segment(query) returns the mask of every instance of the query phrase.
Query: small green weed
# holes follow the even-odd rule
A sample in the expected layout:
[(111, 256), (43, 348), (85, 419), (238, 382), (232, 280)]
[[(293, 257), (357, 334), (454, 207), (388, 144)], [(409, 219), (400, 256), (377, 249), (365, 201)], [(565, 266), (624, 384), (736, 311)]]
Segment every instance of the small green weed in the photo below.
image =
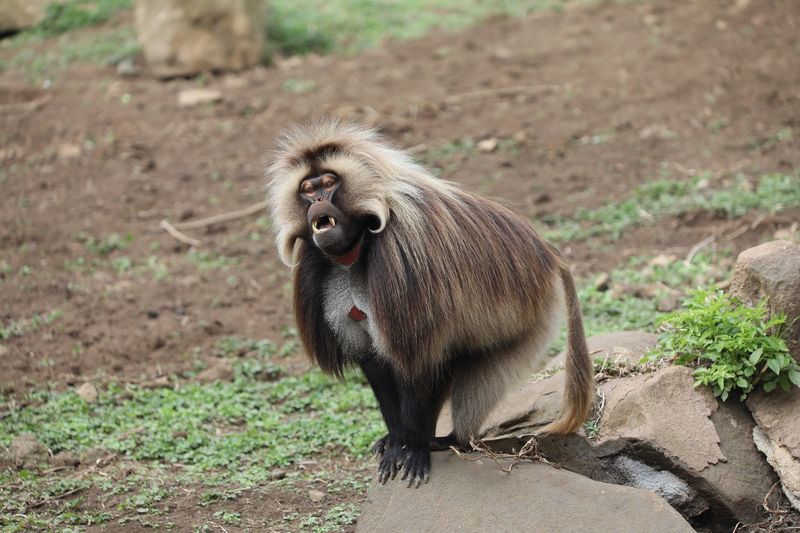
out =
[(29, 319), (24, 319), (17, 321), (12, 321), (6, 324), (0, 321), (0, 340), (7, 340), (14, 337), (20, 337), (28, 333), (34, 332), (44, 325), (49, 325), (62, 316), (63, 312), (59, 310), (54, 310), (43, 314), (35, 314)]
[(317, 85), (314, 80), (306, 80), (286, 79), (282, 85), (282, 90), (292, 93), (299, 94), (307, 93), (313, 91)]
[(78, 236), (78, 241), (82, 243), (88, 251), (101, 256), (106, 256), (117, 250), (122, 250), (128, 248), (133, 240), (133, 235), (129, 233), (122, 237), (116, 233), (112, 233), (104, 237), (99, 238), (86, 234), (82, 234)]
[(742, 400), (758, 386), (768, 393), (779, 386), (788, 393), (793, 385), (800, 387), (800, 366), (789, 354), (785, 341), (778, 334), (786, 319), (784, 315), (769, 317), (764, 300), (752, 308), (743, 305), (735, 298), (720, 291), (696, 290), (684, 304), (685, 309), (666, 315), (661, 322), (667, 329), (660, 339), (658, 347), (649, 357), (671, 357), (676, 364), (698, 366), (694, 372), (695, 386), (704, 385), (711, 387), (715, 395), (725, 401), (733, 391), (738, 391)]
[(205, 251), (191, 250), (187, 257), (190, 262), (195, 264), (198, 270), (202, 272), (213, 270), (227, 269), (227, 268), (240, 262), (238, 258), (224, 256)]
[(213, 513), (213, 517), (220, 519), (224, 523), (230, 525), (238, 525), (241, 521), (241, 517), (240, 513), (229, 511), (220, 510)]

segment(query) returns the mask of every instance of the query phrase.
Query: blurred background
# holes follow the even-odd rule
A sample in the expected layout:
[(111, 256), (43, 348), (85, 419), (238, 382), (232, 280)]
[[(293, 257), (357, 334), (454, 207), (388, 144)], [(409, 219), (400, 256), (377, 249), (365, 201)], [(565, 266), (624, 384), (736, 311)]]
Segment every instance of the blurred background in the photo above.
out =
[(0, 524), (9, 532), (111, 524), (124, 530), (157, 527), (336, 531), (352, 529), (372, 470), (368, 446), (384, 430), (370, 393), (357, 375), (337, 384), (308, 368), (292, 322), (290, 272), (275, 255), (270, 217), (264, 207), (264, 171), (275, 136), (289, 123), (327, 114), (375, 126), (439, 175), (502, 201), (530, 219), (575, 265), (589, 333), (631, 329), (652, 330), (659, 315), (677, 308), (688, 289), (726, 281), (738, 251), (775, 238), (800, 240), (800, 4), (794, 0), (503, 0), (381, 0), (95, 0), (0, 0), (0, 446), (28, 430), (66, 465), (95, 464), (77, 476), (60, 470), (23, 475), (13, 468), (0, 473)]

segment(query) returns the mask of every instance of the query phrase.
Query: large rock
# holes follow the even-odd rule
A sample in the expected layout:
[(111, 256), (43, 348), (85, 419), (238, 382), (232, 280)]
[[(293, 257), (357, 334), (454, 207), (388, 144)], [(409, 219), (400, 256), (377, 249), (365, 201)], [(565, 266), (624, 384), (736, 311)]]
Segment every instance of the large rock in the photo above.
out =
[(745, 303), (751, 306), (766, 296), (771, 312), (784, 312), (787, 316), (787, 343), (792, 354), (796, 360), (800, 361), (800, 245), (783, 240), (768, 243), (743, 251), (739, 256), (735, 266), (731, 284), (731, 291)]
[(24, 433), (17, 436), (11, 443), (9, 447), (8, 454), (14, 465), (19, 468), (34, 468), (42, 464), (47, 463), (50, 457), (49, 451), (44, 445), (37, 441), (34, 435), (29, 433)]
[(753, 434), (755, 443), (781, 478), (782, 488), (795, 509), (800, 510), (800, 391), (794, 389), (790, 395), (778, 390), (768, 394), (761, 391), (751, 395), (748, 399), (747, 404), (758, 426)]
[(45, 9), (48, 4), (53, 3), (53, 0), (3, 0), (0, 4), (0, 34), (5, 34), (11, 32), (15, 32), (33, 26), (42, 21), (45, 15)]
[[(734, 401), (719, 405), (707, 388), (694, 388), (690, 369), (673, 365), (659, 371), (606, 381), (597, 387), (604, 407), (589, 437), (583, 431), (566, 437), (542, 436), (538, 438), (540, 449), (547, 458), (595, 480), (617, 483), (655, 490), (686, 517), (726, 528), (737, 521), (752, 522), (758, 519), (763, 499), (775, 480), (774, 473), (754, 444), (752, 434), (754, 423), (743, 404)], [(500, 451), (514, 451), (560, 412), (563, 372), (544, 380), (527, 384), (524, 390), (511, 395), (495, 413), (506, 413), (507, 421), (494, 420), (483, 436), (489, 445)]]
[(157, 76), (167, 77), (188, 75), (204, 71), (237, 70), (257, 64), (261, 61), (266, 23), (266, 1), (260, 0), (136, 0), (136, 28), (146, 61)]
[[(600, 483), (579, 475), (543, 464), (527, 462), (516, 464), (509, 474), (492, 460), (475, 456), (469, 462), (447, 452), (433, 454), (432, 474), (429, 484), (410, 490), (403, 482), (391, 481), (384, 486), (374, 482), (367, 495), (367, 500), (357, 526), (359, 532), (435, 532), (480, 531), (554, 531), (595, 532), (599, 531), (632, 532), (652, 531), (689, 532), (694, 531), (685, 520), (659, 497), (650, 491)], [(509, 460), (500, 460), (504, 467), (509, 467)]]

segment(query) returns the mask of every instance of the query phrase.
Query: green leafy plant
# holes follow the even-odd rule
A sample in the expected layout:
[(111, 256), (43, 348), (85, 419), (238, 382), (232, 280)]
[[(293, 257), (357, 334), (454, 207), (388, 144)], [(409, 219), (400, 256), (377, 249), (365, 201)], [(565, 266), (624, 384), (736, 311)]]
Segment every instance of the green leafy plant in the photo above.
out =
[(660, 321), (667, 331), (660, 337), (658, 346), (648, 357), (672, 357), (675, 364), (697, 366), (694, 372), (695, 386), (704, 385), (711, 387), (715, 395), (725, 401), (733, 391), (738, 391), (742, 400), (760, 385), (767, 393), (779, 387), (788, 392), (793, 384), (800, 387), (800, 366), (790, 355), (786, 344), (779, 334), (786, 320), (784, 315), (769, 316), (765, 301), (761, 301), (756, 307), (747, 307), (737, 299), (718, 290), (701, 290), (695, 290), (684, 303), (684, 309), (668, 314)]

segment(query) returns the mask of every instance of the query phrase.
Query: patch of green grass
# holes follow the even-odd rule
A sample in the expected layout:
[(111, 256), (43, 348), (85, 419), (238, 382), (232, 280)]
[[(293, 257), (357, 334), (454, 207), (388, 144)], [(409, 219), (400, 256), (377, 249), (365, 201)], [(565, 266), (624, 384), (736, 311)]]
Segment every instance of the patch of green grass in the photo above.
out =
[(657, 318), (663, 314), (658, 305), (665, 299), (685, 295), (689, 290), (718, 282), (728, 277), (730, 271), (713, 266), (722, 260), (725, 254), (699, 253), (690, 264), (681, 259), (670, 259), (653, 263), (641, 258), (632, 258), (627, 265), (609, 272), (610, 288), (598, 287), (592, 282), (578, 289), (588, 335), (617, 330), (655, 330)]
[(333, 452), (363, 456), (384, 428), (371, 392), (360, 377), (350, 376), (338, 383), (315, 370), (269, 383), (241, 378), (232, 383), (199, 384), (187, 383), (176, 389), (146, 389), (112, 386), (93, 404), (88, 404), (73, 393), (37, 392), (31, 398), (37, 405), (12, 412), (0, 422), (0, 445), (7, 446), (16, 434), (28, 431), (53, 451), (67, 450), (78, 451), (99, 446), (133, 459), (183, 464), (189, 473), (209, 472), (204, 479), (252, 481), (268, 477), (268, 469)]
[[(691, 263), (675, 258), (661, 258), (649, 261), (645, 258), (631, 258), (625, 266), (608, 272), (608, 282), (599, 286), (595, 279), (579, 281), (578, 295), (581, 302), (585, 330), (588, 336), (614, 331), (636, 330), (643, 331), (655, 331), (659, 319), (667, 312), (662, 309), (678, 303), (691, 289), (715, 284), (729, 277), (732, 263), (727, 253), (701, 253), (696, 254)], [(566, 344), (566, 332), (562, 331), (550, 350), (553, 354), (563, 350)], [(726, 268), (718, 267), (725, 262)]]
[(241, 521), (241, 517), (240, 513), (229, 511), (220, 510), (213, 513), (214, 517), (220, 520), (225, 524), (230, 525), (238, 525)]
[(43, 326), (52, 324), (56, 320), (62, 316), (63, 312), (59, 310), (55, 310), (42, 314), (35, 314), (28, 319), (24, 319), (15, 321), (13, 320), (7, 323), (0, 321), (0, 340), (7, 340), (16, 337), (20, 337), (26, 334), (34, 332)]
[(560, 8), (568, 0), (502, 0), (495, 2), (480, 0), (404, 0), (400, 1), (384, 0), (377, 1), (359, 0), (271, 0), (270, 5), (270, 16), (266, 34), (273, 47), (286, 56), (311, 52), (324, 53), (335, 51), (357, 52), (375, 45), (387, 37), (402, 39), (418, 37), (434, 29), (454, 29), (468, 26), (494, 14), (506, 14), (517, 17), (534, 10)]
[(45, 35), (57, 35), (84, 27), (102, 24), (119, 12), (132, 6), (132, 0), (62, 0), (57, 2), (53, 2), (46, 6), (45, 17), (39, 24), (27, 31)]
[(53, 76), (74, 62), (108, 65), (115, 64), (124, 59), (136, 56), (142, 48), (137, 41), (133, 28), (125, 27), (96, 32), (89, 35), (79, 35), (68, 33), (55, 38), (57, 46), (36, 46), (35, 38), (23, 36), (15, 39), (24, 39), (28, 44), (21, 44), (18, 51), (5, 64), (5, 69), (22, 71), (30, 78), (36, 81)]
[[(92, 482), (86, 479), (41, 477), (33, 471), (24, 470), (14, 473), (10, 470), (0, 471), (0, 524), (3, 532), (54, 531), (79, 531), (68, 526), (85, 526), (103, 523), (111, 519), (111, 515), (106, 512), (93, 512), (80, 510), (84, 497), (66, 498), (72, 494), (78, 494), (91, 487)], [(57, 507), (53, 513), (42, 510), (42, 503), (52, 501)]]
[(769, 316), (765, 300), (752, 308), (744, 305), (737, 299), (720, 291), (696, 290), (684, 303), (684, 309), (669, 314), (660, 321), (668, 330), (660, 337), (658, 346), (649, 357), (670, 357), (674, 363), (698, 367), (694, 370), (695, 386), (702, 385), (711, 387), (715, 395), (725, 401), (733, 391), (738, 392), (742, 401), (759, 385), (768, 393), (780, 386), (787, 393), (793, 385), (800, 388), (800, 365), (790, 356), (786, 343), (779, 334), (786, 321), (785, 315)]
[(355, 504), (341, 504), (331, 508), (323, 515), (318, 512), (312, 513), (301, 518), (297, 516), (291, 518), (295, 520), (300, 518), (297, 523), (302, 531), (308, 531), (312, 533), (331, 533), (341, 531), (343, 527), (355, 523), (360, 513)]
[(650, 222), (659, 217), (673, 216), (695, 211), (707, 211), (720, 213), (732, 218), (740, 216), (751, 210), (778, 212), (786, 208), (800, 205), (800, 175), (769, 174), (760, 177), (754, 185), (743, 176), (738, 176), (734, 185), (716, 190), (708, 186), (708, 179), (700, 176), (690, 181), (659, 180), (648, 183), (637, 188), (631, 197), (624, 201), (611, 203), (596, 209), (579, 209), (571, 219), (560, 218), (547, 221), (552, 227), (544, 233), (547, 238), (554, 241), (577, 241), (599, 236), (611, 240), (620, 238), (624, 230)]

